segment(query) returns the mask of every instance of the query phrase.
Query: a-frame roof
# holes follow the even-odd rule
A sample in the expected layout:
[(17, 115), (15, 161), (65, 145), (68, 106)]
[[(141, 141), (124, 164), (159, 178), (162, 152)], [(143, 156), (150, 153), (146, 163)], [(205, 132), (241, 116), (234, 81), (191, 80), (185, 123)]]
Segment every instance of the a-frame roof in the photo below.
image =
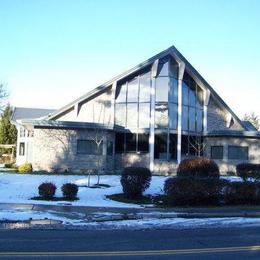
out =
[(178, 62), (182, 62), (185, 64), (185, 68), (191, 76), (200, 83), (207, 89), (210, 91), (211, 95), (215, 100), (218, 103), (227, 110), (238, 123), (243, 127), (243, 125), (241, 121), (238, 117), (232, 110), (215, 91), (209, 84), (198, 72), (174, 46), (172, 46), (165, 50), (143, 62), (119, 75), (99, 86), (93, 90), (75, 100), (58, 110), (51, 114), (49, 118), (51, 120), (57, 118), (58, 116), (71, 109), (77, 104), (82, 102), (87, 99), (88, 99), (97, 94), (104, 91), (109, 87), (116, 81), (118, 81), (135, 73), (143, 68), (153, 64), (157, 60), (161, 59), (168, 55), (172, 55)]

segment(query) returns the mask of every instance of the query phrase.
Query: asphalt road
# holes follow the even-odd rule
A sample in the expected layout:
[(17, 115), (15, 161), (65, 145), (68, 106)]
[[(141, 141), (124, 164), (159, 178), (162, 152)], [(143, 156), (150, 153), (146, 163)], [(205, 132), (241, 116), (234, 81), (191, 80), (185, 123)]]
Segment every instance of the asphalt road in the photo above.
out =
[(229, 259), (232, 257), (235, 259), (260, 259), (260, 227), (242, 227), (238, 228), (226, 228), (222, 229), (218, 228), (200, 229), (172, 230), (157, 230), (135, 231), (116, 230), (112, 231), (90, 230), (0, 230), (0, 258), (4, 258), (13, 259), (17, 257), (20, 259), (66, 259), (84, 258), (99, 259), (200, 259)]

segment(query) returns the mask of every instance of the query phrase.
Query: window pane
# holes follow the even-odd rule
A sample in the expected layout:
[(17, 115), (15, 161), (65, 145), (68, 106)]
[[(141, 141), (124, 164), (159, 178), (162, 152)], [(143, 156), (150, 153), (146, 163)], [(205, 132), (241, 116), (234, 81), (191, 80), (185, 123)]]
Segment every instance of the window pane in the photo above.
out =
[(113, 155), (113, 142), (112, 141), (108, 141), (107, 146), (107, 155)]
[(154, 155), (155, 159), (167, 159), (167, 135), (165, 134), (155, 134), (155, 140)]
[(116, 104), (115, 115), (115, 124), (121, 126), (125, 127), (126, 121), (126, 104)]
[(175, 134), (170, 134), (170, 143), (169, 147), (170, 159), (175, 160), (177, 159), (177, 135)]
[(139, 103), (139, 128), (149, 128), (150, 124), (150, 103)]
[(191, 131), (195, 131), (195, 124), (196, 120), (195, 113), (196, 112), (195, 108), (191, 107), (189, 109), (189, 130)]
[(118, 85), (116, 91), (116, 98), (115, 96), (116, 102), (126, 102), (126, 83), (122, 85)]
[(181, 145), (181, 154), (187, 156), (188, 156), (189, 152), (188, 147), (189, 146), (188, 143), (188, 136), (184, 135), (182, 135), (181, 140), (182, 138)]
[(186, 106), (182, 106), (182, 130), (184, 131), (188, 131), (188, 107)]
[(77, 140), (77, 153), (82, 154), (99, 155), (101, 155), (103, 150), (103, 142), (102, 142), (98, 145), (95, 141), (91, 140)]
[(171, 78), (170, 81), (170, 89), (169, 98), (170, 102), (178, 103), (178, 82), (175, 78)]
[(223, 159), (223, 146), (211, 146), (211, 159)]
[(19, 154), (20, 156), (24, 156), (25, 154), (25, 143), (23, 142), (21, 142), (19, 146)]
[(178, 78), (178, 70), (179, 66), (177, 62), (171, 57), (170, 62), (170, 68), (169, 73), (170, 77)]
[(169, 103), (169, 107), (170, 121), (170, 128), (173, 129), (177, 129), (177, 121), (178, 109), (178, 105), (174, 103)]
[(127, 106), (127, 127), (130, 128), (137, 128), (138, 110), (138, 103), (132, 103), (134, 104), (128, 103)]
[(168, 109), (167, 104), (156, 104), (155, 109), (155, 126), (158, 128), (167, 128), (168, 126)]
[(169, 75), (169, 61), (164, 62), (166, 63), (161, 63), (160, 61), (159, 66), (159, 72), (158, 76), (161, 77), (168, 77)]
[(159, 102), (168, 102), (168, 88), (169, 78), (167, 77), (160, 77), (156, 78), (156, 101)]
[(124, 137), (124, 133), (116, 133), (115, 136), (115, 152), (118, 153), (123, 153), (124, 151), (124, 144), (125, 142)]
[(126, 133), (126, 152), (136, 152), (136, 134), (130, 133)]
[(149, 134), (138, 134), (138, 151), (141, 152), (147, 152), (148, 154), (149, 150)]
[(188, 94), (188, 87), (186, 83), (184, 82), (183, 81), (182, 88), (182, 104), (184, 105), (188, 105), (189, 101)]
[(138, 79), (136, 76), (135, 78), (128, 82), (127, 100), (127, 102), (138, 102)]
[(26, 131), (24, 127), (20, 127), (20, 137), (25, 137), (26, 133)]
[(228, 146), (228, 159), (233, 159), (248, 160), (248, 147), (236, 146)]
[(189, 105), (195, 107), (196, 105), (196, 95), (195, 88), (191, 88), (189, 91)]
[(201, 109), (197, 109), (197, 132), (202, 132), (203, 130), (203, 110)]
[(197, 84), (197, 106), (198, 108), (202, 108), (204, 103), (203, 91)]
[(140, 76), (140, 81), (139, 98), (139, 102), (150, 102), (150, 91), (151, 83), (150, 72), (148, 72)]

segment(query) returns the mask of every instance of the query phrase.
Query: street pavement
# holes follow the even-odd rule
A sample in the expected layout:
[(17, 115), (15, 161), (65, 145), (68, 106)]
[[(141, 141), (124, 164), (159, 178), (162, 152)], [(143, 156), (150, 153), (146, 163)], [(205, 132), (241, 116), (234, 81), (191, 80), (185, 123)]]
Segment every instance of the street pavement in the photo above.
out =
[(18, 257), (21, 259), (72, 259), (80, 258), (85, 259), (89, 258), (94, 259), (231, 259), (260, 259), (260, 227), (237, 227), (222, 229), (221, 228), (170, 230), (127, 230), (40, 230), (0, 230), (0, 258), (5, 258), (12, 259)]

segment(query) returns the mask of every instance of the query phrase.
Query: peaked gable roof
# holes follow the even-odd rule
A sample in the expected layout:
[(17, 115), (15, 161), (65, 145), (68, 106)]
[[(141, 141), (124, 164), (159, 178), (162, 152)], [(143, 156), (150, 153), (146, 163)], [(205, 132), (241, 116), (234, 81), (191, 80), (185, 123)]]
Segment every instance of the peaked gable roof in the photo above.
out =
[(80, 103), (98, 93), (104, 91), (114, 83), (112, 82), (118, 81), (133, 74), (142, 69), (153, 64), (157, 60), (161, 59), (168, 55), (172, 56), (179, 62), (183, 62), (185, 65), (185, 70), (189, 73), (201, 84), (210, 91), (211, 94), (214, 99), (229, 112), (232, 116), (242, 127), (246, 129), (242, 122), (238, 117), (232, 110), (224, 101), (215, 91), (209, 84), (199, 73), (174, 46), (172, 46), (165, 50), (143, 62), (132, 68), (122, 73), (101, 85), (84, 95), (73, 101), (60, 109), (56, 111), (51, 115), (50, 114), (49, 120), (54, 119), (68, 110), (72, 109), (74, 105)]

